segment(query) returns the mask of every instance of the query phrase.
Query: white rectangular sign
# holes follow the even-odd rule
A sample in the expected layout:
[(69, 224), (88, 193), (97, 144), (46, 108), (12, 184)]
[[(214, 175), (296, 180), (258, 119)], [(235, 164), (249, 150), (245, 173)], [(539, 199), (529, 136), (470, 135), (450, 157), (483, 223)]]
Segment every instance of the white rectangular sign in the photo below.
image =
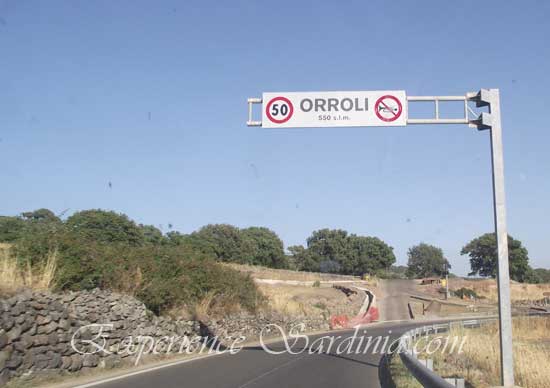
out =
[(262, 127), (269, 128), (312, 127), (342, 127), (365, 126), (404, 126), (407, 122), (407, 104), (405, 91), (336, 91), (334, 92), (299, 92), (263, 93), (262, 102)]

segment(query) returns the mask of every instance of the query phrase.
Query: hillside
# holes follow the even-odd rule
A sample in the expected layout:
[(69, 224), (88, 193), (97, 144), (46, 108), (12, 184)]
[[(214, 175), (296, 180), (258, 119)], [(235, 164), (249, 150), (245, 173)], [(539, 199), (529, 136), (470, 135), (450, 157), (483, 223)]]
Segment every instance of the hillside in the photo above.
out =
[(365, 301), (365, 294), (356, 287), (369, 289), (378, 299), (380, 292), (377, 280), (364, 281), (357, 277), (341, 275), (274, 269), (258, 266), (231, 264), (224, 265), (250, 275), (261, 291), (267, 297), (267, 308), (281, 314), (289, 316), (309, 316), (322, 317), (328, 321), (331, 317), (344, 315), (352, 317), (358, 314)]

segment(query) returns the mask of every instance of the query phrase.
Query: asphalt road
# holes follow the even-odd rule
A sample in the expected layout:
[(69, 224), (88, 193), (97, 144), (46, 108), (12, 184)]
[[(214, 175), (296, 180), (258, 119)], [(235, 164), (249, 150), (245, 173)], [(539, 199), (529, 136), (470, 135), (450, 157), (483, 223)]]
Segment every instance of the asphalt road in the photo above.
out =
[[(316, 387), (344, 388), (361, 387), (380, 387), (380, 365), (383, 354), (381, 350), (384, 340), (388, 344), (400, 337), (403, 332), (420, 324), (411, 322), (393, 322), (366, 327), (360, 331), (353, 343), (354, 330), (349, 330), (308, 337), (308, 344), (304, 339), (291, 349), (298, 355), (285, 352), (276, 355), (267, 353), (261, 346), (243, 348), (239, 353), (232, 355), (228, 354), (195, 360), (96, 385), (100, 388), (148, 388), (152, 387), (179, 388), (183, 387), (210, 388), (256, 388), (260, 387), (269, 388), (294, 387), (299, 388)], [(405, 293), (414, 285), (406, 282), (401, 283), (389, 282), (382, 285), (386, 296), (380, 301), (385, 320), (408, 318)], [(282, 342), (267, 345), (272, 351), (284, 351), (286, 345)], [(323, 352), (311, 352), (319, 349), (319, 339), (324, 336)], [(337, 351), (345, 348), (352, 341), (351, 351)], [(369, 337), (373, 338), (371, 347), (365, 350)], [(376, 339), (381, 336), (379, 347), (375, 348)], [(363, 346), (359, 345), (361, 337)]]
[[(325, 339), (325, 352), (310, 354), (310, 350), (318, 349), (311, 343), (323, 335), (310, 336), (308, 346), (302, 341), (291, 349), (297, 353), (303, 350), (300, 354), (290, 354), (286, 352), (278, 355), (269, 354), (261, 346), (244, 348), (239, 353), (232, 355), (228, 354), (200, 359), (97, 385), (101, 388), (199, 387), (218, 388), (226, 387), (245, 388), (263, 387), (268, 388), (294, 387), (298, 388), (343, 387), (380, 387), (379, 366), (382, 355), (380, 351), (384, 340), (380, 341), (380, 346), (375, 352), (376, 336), (388, 336), (388, 344), (414, 325), (410, 323), (404, 324), (393, 323), (379, 327), (366, 328), (366, 333), (360, 332), (364, 337), (363, 344), (367, 343), (368, 337), (373, 336), (372, 346), (365, 352), (365, 346), (359, 346), (360, 336), (356, 337), (350, 352), (337, 352), (338, 346), (342, 341), (348, 341), (339, 346), (341, 350), (352, 341), (353, 331), (345, 331), (329, 334), (335, 341), (328, 352), (329, 337)], [(280, 351), (285, 349), (284, 343), (268, 344), (270, 349)], [(358, 348), (360, 354), (356, 354)]]
[(383, 297), (379, 299), (380, 311), (380, 321), (405, 320), (409, 320), (409, 314), (407, 304), (408, 303), (410, 294), (418, 293), (414, 280), (398, 279), (392, 280), (381, 280), (380, 285)]

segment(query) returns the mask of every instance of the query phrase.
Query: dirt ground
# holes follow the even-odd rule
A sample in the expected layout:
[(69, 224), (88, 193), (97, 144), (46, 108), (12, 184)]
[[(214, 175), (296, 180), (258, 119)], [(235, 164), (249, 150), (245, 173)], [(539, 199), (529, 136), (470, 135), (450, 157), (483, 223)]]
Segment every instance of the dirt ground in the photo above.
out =
[[(398, 320), (409, 319), (409, 304), (415, 318), (440, 317), (472, 313), (491, 313), (495, 311), (497, 299), (497, 287), (495, 279), (482, 279), (478, 280), (455, 278), (449, 279), (449, 289), (453, 291), (464, 287), (474, 291), (483, 298), (475, 300), (463, 300), (453, 296), (445, 302), (441, 285), (420, 285), (420, 280), (382, 280), (374, 278), (366, 282), (357, 277), (341, 275), (280, 270), (256, 266), (228, 264), (228, 266), (249, 274), (255, 279), (261, 291), (268, 299), (269, 308), (277, 312), (291, 316), (321, 316), (328, 320), (331, 316), (340, 315), (356, 316), (365, 300), (365, 294), (356, 287), (362, 287), (372, 291), (376, 297), (376, 304), (380, 311), (380, 320)], [(550, 290), (550, 284), (537, 285), (512, 282), (512, 302), (541, 300)], [(356, 291), (348, 295), (335, 287), (339, 286)]]
[[(342, 315), (355, 316), (359, 311), (365, 300), (365, 293), (355, 287), (361, 287), (370, 290), (378, 299), (380, 292), (377, 279), (366, 282), (357, 277), (351, 276), (281, 270), (255, 266), (228, 264), (227, 265), (242, 272), (249, 273), (255, 280), (262, 293), (268, 298), (268, 304), (269, 308), (279, 313), (290, 316), (320, 316), (329, 321), (331, 316)], [(342, 287), (352, 292), (347, 294), (342, 290), (333, 286)]]
[[(454, 279), (450, 279), (449, 286), (452, 291), (463, 287), (472, 289), (479, 295), (484, 297), (490, 302), (496, 303), (498, 292), (496, 280), (492, 279), (486, 279), (474, 280), (458, 278)], [(550, 293), (550, 284), (525, 284), (512, 281), (511, 284), (511, 298), (513, 302), (529, 300), (534, 301), (544, 298), (544, 293)]]
[(225, 265), (242, 272), (250, 274), (253, 278), (264, 279), (285, 280), (308, 281), (326, 281), (335, 280), (360, 281), (360, 277), (353, 276), (333, 274), (324, 273), (306, 272), (271, 268), (259, 266), (246, 265), (229, 263), (225, 263)]

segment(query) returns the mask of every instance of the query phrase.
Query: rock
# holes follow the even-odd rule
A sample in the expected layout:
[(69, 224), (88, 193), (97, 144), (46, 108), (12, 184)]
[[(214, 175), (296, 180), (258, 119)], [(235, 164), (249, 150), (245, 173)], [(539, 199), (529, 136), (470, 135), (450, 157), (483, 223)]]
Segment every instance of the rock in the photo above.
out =
[(34, 363), (33, 361), (34, 368), (39, 370), (47, 368), (51, 359), (45, 354), (37, 354), (35, 355), (34, 356)]
[(29, 352), (30, 353), (34, 355), (46, 353), (49, 349), (49, 347), (47, 346), (38, 346), (30, 349)]
[(60, 368), (63, 369), (70, 369), (70, 368), (72, 364), (72, 358), (68, 356), (63, 356), (62, 358), (62, 362)]
[(17, 341), (13, 343), (13, 346), (14, 350), (21, 352), (25, 352), (27, 348), (25, 346), (21, 341)]
[(58, 330), (58, 342), (70, 342), (72, 339), (72, 334), (68, 332), (61, 332), (60, 334)]
[(58, 301), (54, 301), (53, 303), (52, 301), (50, 308), (57, 313), (62, 314), (67, 311), (64, 305)]
[(51, 332), (53, 333), (48, 334), (48, 344), (51, 346), (53, 346), (57, 344), (58, 342), (58, 337), (57, 333)]
[(107, 369), (111, 369), (116, 367), (121, 364), (122, 360), (120, 356), (112, 354), (102, 359), (99, 365), (101, 367)]
[(30, 306), (36, 310), (40, 311), (45, 309), (47, 306), (46, 304), (38, 302), (39, 301), (33, 301), (29, 303)]
[(11, 316), (16, 317), (20, 315), (25, 313), (27, 309), (27, 305), (26, 307), (23, 303), (18, 302), (9, 312)]
[(5, 362), (6, 367), (11, 369), (15, 369), (21, 365), (23, 360), (21, 353), (17, 352), (13, 352), (10, 358), (10, 359)]
[(11, 343), (19, 338), (21, 334), (21, 327), (19, 326), (14, 326), (11, 330), (7, 331), (6, 335), (7, 337), (7, 342), (10, 343)]
[(38, 334), (49, 334), (55, 331), (56, 330), (58, 326), (56, 322), (52, 321), (51, 320), (48, 324), (40, 326), (38, 326), (37, 331)]
[(82, 366), (85, 367), (93, 367), (97, 366), (99, 362), (99, 358), (97, 355), (93, 354), (86, 354), (85, 356), (84, 354)]
[(0, 351), (0, 370), (4, 369), (6, 366), (6, 364), (11, 356), (11, 350), (10, 352), (3, 350), (5, 351)]
[(78, 294), (73, 292), (69, 292), (71, 293), (65, 294), (61, 297), (61, 303), (66, 303), (68, 304), (76, 299)]
[(8, 337), (6, 333), (2, 330), (0, 333), (0, 349), (4, 348), (8, 343)]
[(71, 326), (69, 320), (65, 319), (60, 319), (59, 321), (58, 328), (66, 331), (70, 329)]
[(71, 371), (76, 371), (81, 369), (82, 367), (82, 357), (79, 355), (75, 354), (71, 356), (71, 361), (72, 359), (71, 367), (68, 369)]
[(33, 337), (34, 343), (36, 345), (46, 345), (49, 343), (49, 339), (47, 335), (37, 335)]
[(28, 334), (24, 334), (20, 339), (19, 343), (26, 349), (27, 349), (33, 346), (34, 343), (33, 338), (32, 336)]
[(2, 326), (6, 331), (10, 329), (14, 326), (15, 322), (15, 319), (12, 317), (7, 314), (9, 313), (3, 313), (1, 319)]
[(38, 316), (36, 320), (36, 322), (40, 327), (40, 325), (44, 325), (49, 323), (53, 320), (52, 319), (51, 315), (46, 315), (44, 316)]
[(34, 354), (30, 352), (26, 352), (28, 353), (25, 353), (23, 358), (23, 362), (20, 368), (22, 369), (20, 370), (26, 371), (30, 370), (33, 366), (34, 360)]
[(65, 356), (67, 356), (71, 355), (75, 353), (75, 351), (70, 344), (66, 343), (58, 343), (55, 348), (56, 351), (61, 354)]
[(47, 355), (49, 357), (48, 368), (52, 369), (59, 368), (62, 364), (62, 360), (61, 355), (53, 352), (48, 352)]
[(28, 330), (27, 334), (31, 335), (35, 335), (37, 332), (37, 326), (36, 324), (32, 324), (34, 325)]
[(6, 384), (10, 379), (11, 375), (10, 371), (7, 369), (5, 369), (0, 372), (0, 386), (2, 386)]
[(20, 326), (21, 328), (21, 332), (25, 332), (32, 328), (34, 325), (34, 321), (33, 317), (29, 314), (25, 314), (24, 316), (25, 318), (23, 322), (22, 322)]

